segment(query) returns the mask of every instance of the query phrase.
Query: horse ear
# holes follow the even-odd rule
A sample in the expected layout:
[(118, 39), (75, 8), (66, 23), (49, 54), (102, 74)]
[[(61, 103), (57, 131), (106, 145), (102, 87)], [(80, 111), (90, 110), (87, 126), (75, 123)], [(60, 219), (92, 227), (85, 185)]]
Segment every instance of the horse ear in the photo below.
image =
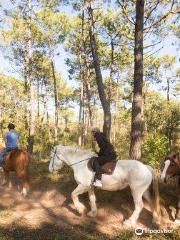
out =
[(174, 155), (173, 154), (173, 158), (178, 160), (179, 156), (179, 152)]
[(180, 165), (179, 152), (173, 156), (174, 160), (174, 162), (178, 164), (179, 167)]

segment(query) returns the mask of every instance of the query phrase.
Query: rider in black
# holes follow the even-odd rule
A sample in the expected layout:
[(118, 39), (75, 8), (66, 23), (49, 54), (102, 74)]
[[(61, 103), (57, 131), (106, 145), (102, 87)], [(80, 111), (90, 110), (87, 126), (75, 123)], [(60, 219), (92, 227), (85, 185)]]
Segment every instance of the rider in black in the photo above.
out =
[(110, 161), (115, 160), (117, 156), (113, 146), (107, 139), (104, 133), (100, 132), (100, 129), (97, 127), (92, 127), (91, 130), (92, 135), (97, 142), (100, 149), (99, 153), (94, 157), (93, 156), (93, 161), (97, 177), (97, 179), (94, 183), (95, 186), (103, 187), (102, 186), (101, 180), (102, 176), (102, 170), (101, 166)]

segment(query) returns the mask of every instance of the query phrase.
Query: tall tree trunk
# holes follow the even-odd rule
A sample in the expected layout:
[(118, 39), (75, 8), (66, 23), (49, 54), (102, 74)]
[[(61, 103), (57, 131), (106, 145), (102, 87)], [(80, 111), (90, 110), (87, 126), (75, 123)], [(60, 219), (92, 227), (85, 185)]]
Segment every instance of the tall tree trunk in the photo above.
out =
[(167, 153), (168, 155), (171, 151), (171, 138), (172, 134), (171, 134), (170, 119), (170, 110), (171, 112), (170, 108), (170, 104), (169, 106), (170, 102), (170, 80), (168, 76), (167, 75), (167, 69), (165, 69), (165, 72), (167, 84), (167, 101), (168, 107), (167, 122), (167, 133), (168, 145), (168, 149)]
[(46, 82), (45, 77), (43, 80), (45, 88), (46, 93), (45, 94), (43, 97), (43, 104), (44, 108), (41, 119), (40, 123), (40, 127), (39, 130), (41, 130), (44, 123), (48, 121), (47, 117), (48, 115), (47, 116), (48, 110), (48, 96), (46, 95), (48, 95), (46, 86)]
[(40, 119), (40, 92), (39, 79), (37, 79), (37, 111), (38, 123), (39, 125)]
[(83, 145), (86, 146), (87, 140), (87, 131), (89, 118), (88, 117), (89, 115), (87, 113), (87, 108), (85, 108), (84, 111), (84, 124), (83, 139)]
[(29, 94), (28, 85), (28, 77), (29, 69), (28, 60), (29, 62), (28, 58), (28, 54), (27, 52), (28, 46), (26, 42), (25, 51), (25, 60), (24, 75), (24, 100), (25, 98), (24, 103), (24, 121), (25, 129), (28, 129), (28, 98)]
[(167, 84), (167, 101), (169, 105), (170, 97), (170, 79), (167, 75), (167, 69), (165, 69), (165, 73)]
[(143, 130), (142, 109), (142, 96), (143, 74), (143, 36), (144, 14), (144, 0), (137, 0), (136, 3), (136, 14), (135, 35), (135, 40), (134, 59), (135, 63), (134, 72), (134, 85), (133, 96), (132, 111), (131, 136), (130, 157), (132, 159), (141, 159), (142, 135)]
[[(88, 109), (89, 118), (87, 122), (86, 128), (85, 132), (86, 131), (85, 137), (87, 138), (88, 128), (89, 124), (89, 122), (91, 127), (93, 126), (92, 111), (91, 107), (90, 86), (90, 82), (89, 84), (90, 76), (90, 72), (89, 59), (87, 51), (86, 40), (85, 34), (84, 31), (84, 22), (85, 18), (84, 7), (84, 0), (82, 0), (82, 36), (83, 48), (85, 68), (86, 75), (84, 80), (85, 80), (86, 98), (86, 106)], [(95, 144), (93, 139), (91, 139), (92, 148), (94, 149), (95, 148)]]
[(0, 144), (2, 144), (3, 140), (3, 118), (2, 114), (3, 110), (3, 90), (0, 90)]
[(52, 47), (51, 40), (49, 43), (50, 53), (51, 63), (52, 73), (54, 84), (54, 93), (55, 109), (55, 118), (54, 133), (54, 144), (56, 145), (58, 142), (58, 121), (59, 123), (58, 114), (58, 106), (57, 91), (57, 84), (54, 65), (54, 60)]
[(31, 112), (30, 128), (29, 135), (29, 141), (28, 150), (31, 155), (33, 152), (34, 139), (35, 127), (35, 104), (34, 87), (33, 81), (32, 68), (32, 45), (31, 28), (31, 10), (32, 12), (31, 4), (31, 0), (29, 0), (28, 3), (29, 8), (28, 15), (28, 21), (29, 39), (28, 43), (29, 51), (29, 59), (28, 63), (29, 67), (29, 71), (30, 87), (30, 94)]
[(109, 85), (108, 89), (108, 93), (109, 103), (111, 107), (111, 91), (113, 78), (114, 64), (114, 44), (112, 36), (110, 36), (111, 42), (111, 59), (110, 72)]
[(90, 82), (89, 84), (90, 77), (90, 73), (89, 60), (87, 52), (86, 40), (84, 32), (84, 21), (85, 17), (84, 10), (84, 1), (82, 0), (82, 36), (83, 46), (84, 58), (86, 70), (85, 84), (86, 88), (86, 103), (88, 108), (90, 124), (92, 128), (93, 123), (92, 118), (92, 113), (90, 101)]
[(47, 118), (48, 105), (47, 102), (48, 104), (47, 98), (46, 100), (44, 96), (43, 101), (44, 108), (40, 123), (40, 128), (39, 128), (41, 131), (42, 126), (45, 122), (46, 117)]
[(91, 105), (90, 100), (91, 102), (90, 93), (90, 85), (89, 81), (90, 77), (90, 72), (89, 65), (86, 61), (85, 65), (86, 63), (86, 70), (87, 74), (86, 79), (86, 102), (88, 110), (89, 116), (90, 125), (92, 128), (93, 124), (92, 113)]
[(81, 52), (79, 56), (80, 68), (80, 72), (81, 86), (80, 101), (79, 116), (78, 133), (78, 146), (81, 147), (83, 143), (83, 119), (84, 103), (84, 76), (82, 66), (82, 56)]
[(96, 81), (97, 83), (100, 100), (103, 108), (104, 114), (104, 120), (103, 131), (106, 135), (109, 140), (110, 138), (111, 122), (111, 118), (110, 105), (105, 92), (104, 87), (101, 70), (100, 67), (100, 63), (97, 48), (94, 30), (93, 10), (92, 7), (92, 0), (89, 0), (89, 5), (88, 9), (89, 17), (89, 32), (91, 45), (91, 49), (93, 58), (95, 71), (96, 75)]
[(147, 131), (147, 124), (146, 119), (144, 114), (144, 110), (146, 105), (146, 98), (147, 86), (147, 82), (145, 78), (143, 92), (144, 96), (144, 100), (142, 109), (142, 113), (143, 125), (143, 134), (142, 132), (143, 137), (144, 137)]
[(118, 109), (119, 95), (119, 87), (120, 75), (118, 71), (117, 82), (116, 95), (115, 106), (114, 121), (114, 125), (113, 140), (114, 144), (116, 140), (116, 129), (117, 131), (116, 127), (117, 129), (116, 125), (117, 115)]

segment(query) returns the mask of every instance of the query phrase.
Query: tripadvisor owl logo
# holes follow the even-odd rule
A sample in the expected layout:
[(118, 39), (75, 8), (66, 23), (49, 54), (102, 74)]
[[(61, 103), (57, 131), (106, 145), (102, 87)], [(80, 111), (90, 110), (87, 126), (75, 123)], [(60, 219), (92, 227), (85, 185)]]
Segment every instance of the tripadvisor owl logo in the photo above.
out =
[(139, 227), (135, 229), (135, 233), (138, 235), (142, 235), (143, 233), (143, 229)]

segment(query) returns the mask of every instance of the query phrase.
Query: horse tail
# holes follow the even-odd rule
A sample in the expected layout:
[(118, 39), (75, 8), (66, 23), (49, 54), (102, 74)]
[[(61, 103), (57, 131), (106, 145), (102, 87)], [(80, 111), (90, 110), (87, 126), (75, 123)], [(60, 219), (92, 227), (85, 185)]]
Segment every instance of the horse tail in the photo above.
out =
[(26, 187), (29, 192), (30, 187), (29, 178), (29, 167), (30, 157), (29, 153), (28, 153), (25, 151), (23, 151), (22, 154), (22, 173), (26, 186)]
[(151, 189), (151, 194), (152, 200), (154, 207), (155, 210), (159, 217), (160, 215), (160, 208), (159, 197), (159, 193), (158, 180), (157, 176), (155, 172), (152, 168), (149, 168), (150, 172), (151, 170), (152, 175), (152, 179), (151, 186), (150, 191)]

